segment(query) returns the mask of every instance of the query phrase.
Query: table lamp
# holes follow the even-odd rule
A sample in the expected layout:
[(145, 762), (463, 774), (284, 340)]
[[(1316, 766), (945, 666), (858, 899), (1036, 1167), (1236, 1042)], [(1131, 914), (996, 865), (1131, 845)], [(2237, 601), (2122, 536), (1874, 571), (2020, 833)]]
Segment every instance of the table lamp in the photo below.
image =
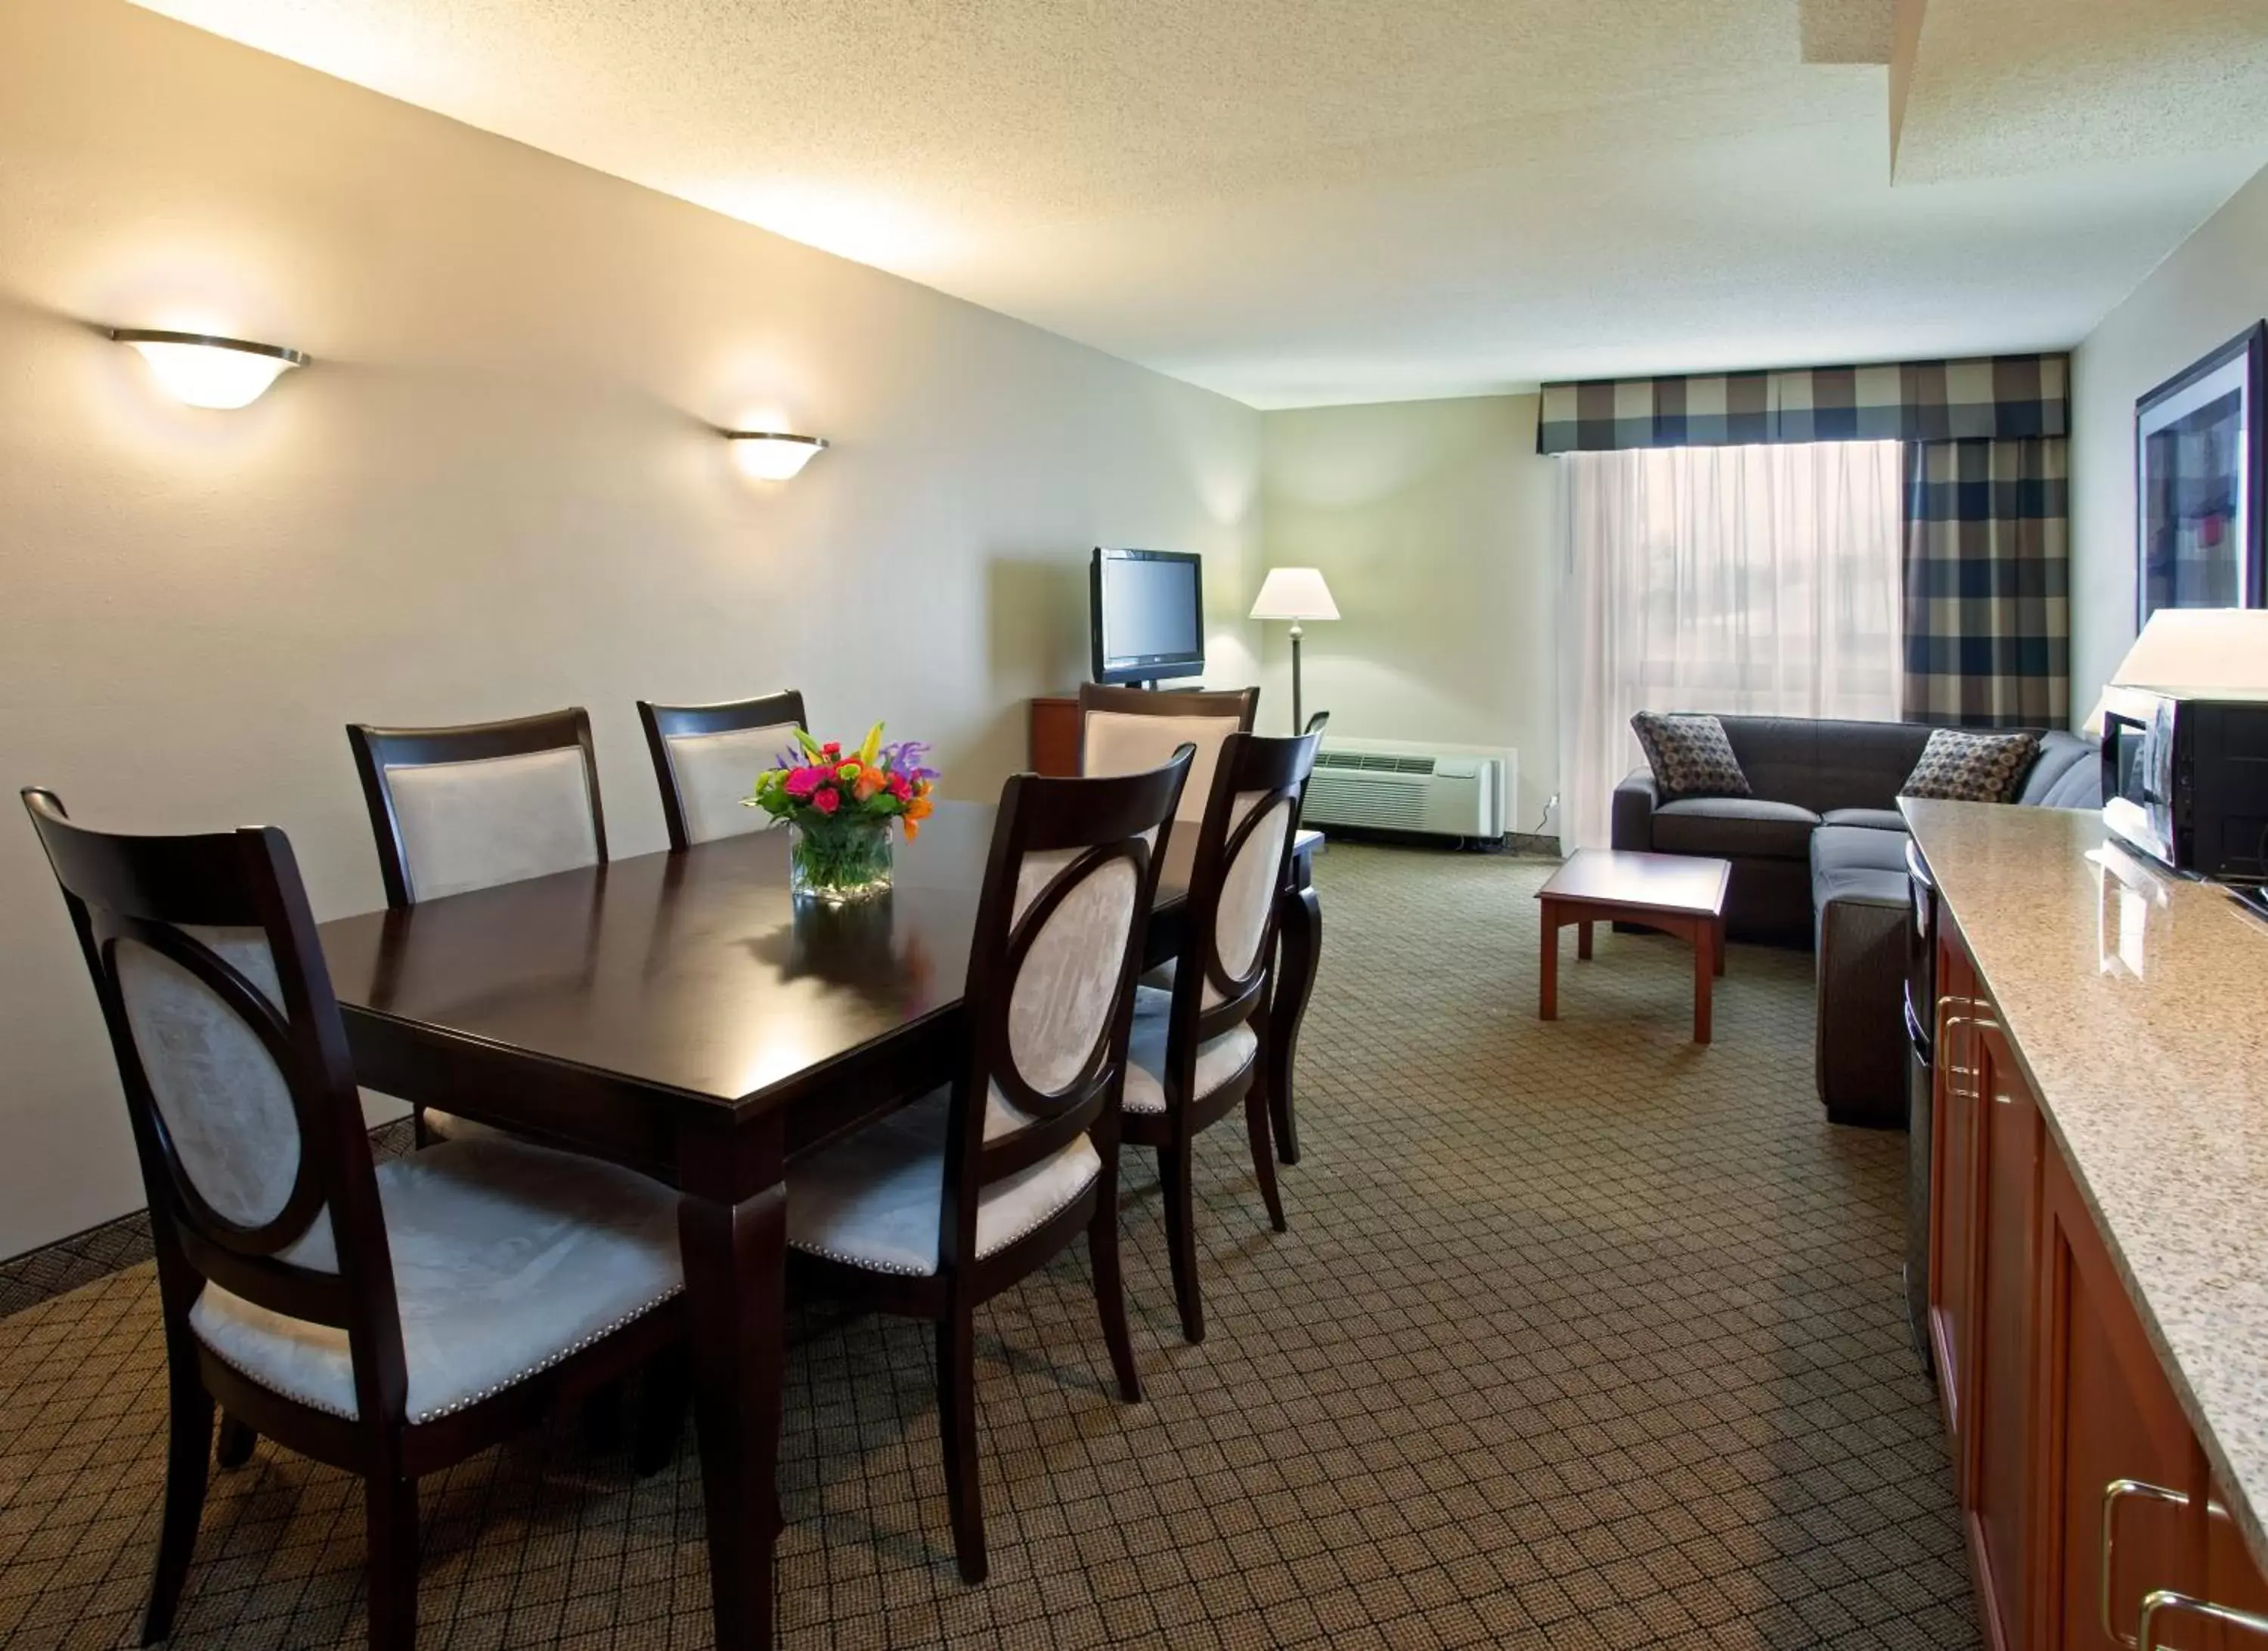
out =
[[(2100, 738), (2105, 709), (2136, 712), (2137, 697), (2121, 690), (2132, 689), (2195, 691), (2208, 694), (2220, 689), (2256, 690), (2268, 687), (2268, 609), (2167, 608), (2154, 612), (2110, 681), (2083, 726), (2087, 733)], [(2150, 696), (2144, 692), (2138, 701), (2146, 712)]]
[(1285, 567), (1270, 569), (1248, 616), (1257, 620), (1289, 620), (1292, 649), (1293, 711), (1292, 732), (1296, 736), (1304, 726), (1300, 668), (1300, 645), (1303, 635), (1302, 620), (1338, 620), (1341, 616), (1320, 571), (1313, 568)]

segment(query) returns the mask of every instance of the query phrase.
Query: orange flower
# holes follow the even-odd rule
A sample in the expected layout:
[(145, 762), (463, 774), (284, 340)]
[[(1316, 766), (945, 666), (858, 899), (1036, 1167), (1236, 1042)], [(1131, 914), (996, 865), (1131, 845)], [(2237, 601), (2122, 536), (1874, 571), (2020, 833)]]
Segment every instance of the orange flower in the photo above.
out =
[(905, 806), (904, 815), (909, 822), (917, 822), (931, 816), (934, 806), (926, 795), (918, 795)]
[(902, 822), (905, 837), (909, 843), (917, 839), (919, 834), (919, 827), (916, 819), (909, 815)]
[(885, 777), (880, 769), (868, 768), (858, 773), (853, 784), (853, 792), (857, 800), (862, 803), (870, 800), (884, 787)]

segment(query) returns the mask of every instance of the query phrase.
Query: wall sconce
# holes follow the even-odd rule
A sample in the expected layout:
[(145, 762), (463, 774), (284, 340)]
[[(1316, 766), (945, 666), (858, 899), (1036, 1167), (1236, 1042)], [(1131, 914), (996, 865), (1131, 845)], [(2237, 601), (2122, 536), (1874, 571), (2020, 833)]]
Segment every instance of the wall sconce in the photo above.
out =
[(732, 446), (733, 461), (747, 475), (763, 481), (783, 481), (797, 475), (815, 454), (828, 447), (828, 442), (823, 438), (768, 431), (725, 431), (724, 434)]
[(298, 350), (279, 346), (198, 334), (148, 328), (111, 328), (110, 337), (132, 347), (144, 356), (160, 385), (175, 398), (190, 406), (217, 409), (240, 409), (260, 397), (284, 371), (305, 365), (308, 357)]

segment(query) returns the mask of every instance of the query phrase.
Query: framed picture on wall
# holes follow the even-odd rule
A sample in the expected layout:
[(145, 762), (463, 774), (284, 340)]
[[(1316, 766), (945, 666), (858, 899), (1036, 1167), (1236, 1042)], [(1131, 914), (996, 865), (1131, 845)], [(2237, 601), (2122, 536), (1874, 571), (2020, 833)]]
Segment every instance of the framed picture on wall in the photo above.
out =
[(2140, 398), (2136, 408), (2138, 625), (2160, 608), (2259, 607), (2268, 599), (2268, 568), (2264, 568), (2264, 370), (2268, 370), (2268, 321), (2256, 325)]

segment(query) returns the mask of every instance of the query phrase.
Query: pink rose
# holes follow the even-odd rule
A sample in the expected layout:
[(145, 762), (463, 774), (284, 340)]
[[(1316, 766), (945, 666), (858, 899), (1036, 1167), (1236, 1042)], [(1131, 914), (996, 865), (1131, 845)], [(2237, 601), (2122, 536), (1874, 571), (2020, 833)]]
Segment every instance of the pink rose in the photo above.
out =
[(819, 791), (810, 798), (811, 806), (825, 814), (831, 814), (836, 811), (842, 802), (839, 794), (831, 788)]
[(818, 785), (823, 771), (814, 767), (804, 766), (792, 770), (784, 785), (788, 796), (800, 799), (808, 798)]

